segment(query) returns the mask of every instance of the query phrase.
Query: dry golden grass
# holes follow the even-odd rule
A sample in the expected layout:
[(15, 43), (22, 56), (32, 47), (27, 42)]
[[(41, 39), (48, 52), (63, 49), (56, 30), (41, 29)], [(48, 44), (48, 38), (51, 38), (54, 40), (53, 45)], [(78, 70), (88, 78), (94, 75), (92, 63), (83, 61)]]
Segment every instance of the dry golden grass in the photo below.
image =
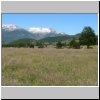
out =
[(98, 52), (97, 48), (93, 49), (66, 49), (46, 48), (39, 49), (37, 48), (31, 49), (33, 48), (2, 48), (2, 85), (5, 86), (97, 86), (98, 84)]

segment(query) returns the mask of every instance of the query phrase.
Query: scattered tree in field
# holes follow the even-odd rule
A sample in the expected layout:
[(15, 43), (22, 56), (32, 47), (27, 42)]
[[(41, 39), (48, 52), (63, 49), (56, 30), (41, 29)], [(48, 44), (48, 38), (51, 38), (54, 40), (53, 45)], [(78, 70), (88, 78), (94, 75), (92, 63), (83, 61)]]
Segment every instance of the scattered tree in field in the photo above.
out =
[(81, 45), (87, 45), (87, 49), (88, 48), (92, 45), (95, 45), (96, 43), (96, 36), (94, 30), (90, 27), (84, 27), (83, 31), (82, 31), (80, 36), (79, 39)]
[(75, 41), (74, 45), (73, 43), (73, 48), (78, 49), (80, 49), (80, 43)]
[(62, 46), (63, 46), (61, 42), (60, 41), (56, 43), (56, 47), (58, 48), (62, 48)]
[(67, 45), (66, 42), (63, 42), (62, 45), (64, 47), (68, 46)]
[(76, 49), (80, 49), (80, 43), (76, 41), (75, 41), (74, 37), (69, 43), (69, 47), (72, 48)]
[(37, 44), (38, 48), (44, 48), (44, 44), (40, 42)]
[(73, 46), (75, 42), (75, 38), (73, 38), (69, 43), (70, 48), (73, 48)]
[(29, 46), (30, 48), (34, 48), (34, 44), (32, 42)]

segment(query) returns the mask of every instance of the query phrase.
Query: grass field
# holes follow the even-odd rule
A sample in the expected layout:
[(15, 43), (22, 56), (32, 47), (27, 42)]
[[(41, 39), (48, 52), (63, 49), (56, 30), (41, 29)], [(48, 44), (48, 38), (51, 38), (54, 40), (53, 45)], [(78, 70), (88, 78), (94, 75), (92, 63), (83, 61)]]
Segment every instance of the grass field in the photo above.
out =
[(31, 49), (33, 48), (2, 48), (2, 86), (97, 86), (98, 84), (98, 52), (97, 48), (91, 49), (66, 49), (46, 48), (39, 49), (37, 48)]

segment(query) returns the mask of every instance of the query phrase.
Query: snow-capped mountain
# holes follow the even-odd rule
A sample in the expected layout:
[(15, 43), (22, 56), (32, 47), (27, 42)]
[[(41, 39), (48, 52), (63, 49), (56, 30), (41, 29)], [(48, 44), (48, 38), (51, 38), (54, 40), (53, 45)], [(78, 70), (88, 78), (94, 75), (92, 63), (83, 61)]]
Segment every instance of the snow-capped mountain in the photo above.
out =
[(7, 31), (12, 31), (18, 29), (20, 29), (18, 26), (10, 24), (11, 25), (4, 25), (3, 24), (2, 29), (5, 29)]
[(65, 35), (65, 33), (61, 32), (62, 33), (58, 33), (55, 29), (51, 28), (36, 28), (32, 27), (28, 29), (25, 29), (15, 25), (10, 24), (12, 25), (3, 25), (2, 28), (2, 40), (6, 42), (11, 42), (18, 39), (29, 38), (37, 40), (48, 37), (52, 37)]

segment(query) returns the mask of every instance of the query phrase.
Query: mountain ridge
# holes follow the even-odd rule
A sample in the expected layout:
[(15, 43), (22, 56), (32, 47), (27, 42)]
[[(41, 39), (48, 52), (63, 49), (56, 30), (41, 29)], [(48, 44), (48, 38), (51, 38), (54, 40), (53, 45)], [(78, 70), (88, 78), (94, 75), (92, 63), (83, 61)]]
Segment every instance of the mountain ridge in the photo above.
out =
[(62, 36), (66, 34), (63, 32), (58, 32), (60, 33), (56, 32), (57, 31), (52, 28), (35, 28), (31, 29), (34, 30), (30, 32), (28, 29), (26, 29), (22, 28), (15, 25), (11, 25), (13, 24), (9, 25), (3, 25), (2, 28), (2, 40), (7, 43), (20, 39), (27, 38), (31, 38), (32, 39), (39, 40), (47, 37), (51, 37)]

